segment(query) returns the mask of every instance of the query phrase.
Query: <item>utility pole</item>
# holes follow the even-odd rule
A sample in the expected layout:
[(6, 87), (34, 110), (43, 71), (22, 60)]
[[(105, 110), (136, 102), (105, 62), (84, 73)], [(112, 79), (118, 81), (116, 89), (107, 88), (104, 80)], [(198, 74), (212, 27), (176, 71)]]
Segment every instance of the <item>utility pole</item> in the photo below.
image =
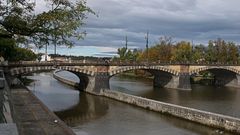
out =
[[(56, 23), (54, 19), (53, 26), (54, 32), (53, 36), (55, 37), (51, 37), (55, 39), (53, 39), (54, 47), (54, 61), (56, 61), (56, 55), (57, 43), (56, 39), (57, 40), (56, 34), (55, 30), (56, 32)], [(54, 9), (54, 4), (52, 4), (52, 12)]]
[(125, 42), (126, 51), (128, 48), (128, 37), (126, 35), (125, 39), (126, 43)]
[(194, 42), (193, 39), (191, 44), (192, 46), (190, 54), (191, 54), (190, 58), (190, 62), (196, 62), (192, 59), (191, 58), (193, 57), (191, 57), (194, 53)]
[(147, 31), (147, 33), (145, 37), (146, 41), (146, 45), (147, 57), (147, 65), (149, 62), (149, 54), (148, 50), (149, 38), (149, 31)]
[(45, 61), (47, 61), (47, 54), (48, 56), (47, 52), (47, 48), (48, 44), (46, 44), (45, 47)]

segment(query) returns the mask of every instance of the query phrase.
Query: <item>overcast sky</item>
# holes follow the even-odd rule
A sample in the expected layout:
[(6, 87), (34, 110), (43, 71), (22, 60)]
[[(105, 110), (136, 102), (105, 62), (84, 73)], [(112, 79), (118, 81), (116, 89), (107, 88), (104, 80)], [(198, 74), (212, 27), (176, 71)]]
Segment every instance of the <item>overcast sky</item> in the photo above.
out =
[(148, 30), (150, 34), (150, 44), (152, 45), (158, 41), (159, 37), (164, 35), (173, 37), (174, 41), (186, 40), (196, 43), (194, 44), (201, 43), (206, 44), (211, 39), (215, 39), (219, 38), (240, 43), (240, 0), (87, 0), (87, 5), (93, 9), (98, 15), (98, 17), (90, 15), (86, 22), (84, 29), (88, 32), (85, 40), (75, 42), (77, 46), (92, 46), (105, 47), (109, 48), (104, 52), (103, 49), (90, 55), (96, 54), (116, 51), (116, 49), (125, 45), (125, 36), (128, 36), (129, 42), (129, 46), (133, 48), (145, 48), (145, 34)]

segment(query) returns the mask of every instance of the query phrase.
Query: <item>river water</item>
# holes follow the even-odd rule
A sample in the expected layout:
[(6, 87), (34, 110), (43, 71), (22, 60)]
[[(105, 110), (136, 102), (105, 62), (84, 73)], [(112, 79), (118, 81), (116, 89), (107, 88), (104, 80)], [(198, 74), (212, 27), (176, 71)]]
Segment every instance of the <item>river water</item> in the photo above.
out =
[[(76, 90), (57, 81), (52, 77), (52, 73), (37, 73), (28, 77), (37, 80), (29, 86), (29, 87), (39, 99), (53, 111), (79, 135), (193, 135), (195, 134), (210, 135), (218, 134), (216, 129), (211, 128), (198, 124), (190, 122), (184, 120), (154, 112), (106, 98), (90, 95)], [(151, 80), (142, 78), (128, 78), (120, 76), (111, 77), (110, 84), (111, 89), (117, 90), (131, 94), (149, 98), (157, 100), (181, 105), (204, 110), (237, 117), (240, 117), (240, 107), (238, 103), (240, 103), (240, 89), (231, 88), (193, 85), (193, 91), (182, 91), (170, 89), (157, 88), (153, 88)], [(78, 81), (77, 77), (66, 72), (62, 72), (61, 75), (70, 79)], [(224, 132), (224, 134), (230, 134), (225, 132)]]

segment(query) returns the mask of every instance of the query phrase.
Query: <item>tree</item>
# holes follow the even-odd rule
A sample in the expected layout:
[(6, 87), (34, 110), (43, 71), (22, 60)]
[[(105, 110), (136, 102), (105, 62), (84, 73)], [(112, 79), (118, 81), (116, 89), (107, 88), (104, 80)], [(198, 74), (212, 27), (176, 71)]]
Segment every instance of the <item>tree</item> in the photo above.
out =
[(0, 56), (3, 56), (5, 60), (12, 61), (29, 60), (36, 60), (37, 56), (30, 50), (24, 48), (20, 48), (16, 46), (15, 42), (12, 38), (8, 37), (9, 38), (5, 37), (5, 38), (0, 37)]
[(209, 43), (207, 51), (206, 60), (210, 62), (219, 62), (223, 63), (232, 62), (236, 62), (238, 60), (239, 54), (237, 46), (232, 42), (226, 42), (226, 41), (219, 38), (220, 39), (214, 40), (210, 40)]
[(6, 60), (12, 60), (15, 55), (15, 49), (16, 47), (15, 42), (12, 38), (11, 40), (11, 37), (4, 37), (6, 38), (0, 37), (0, 56), (1, 56)]
[(217, 62), (217, 52), (214, 41), (210, 40), (208, 44), (207, 53), (205, 58), (206, 60), (207, 61), (211, 63), (212, 62)]
[(228, 49), (227, 62), (237, 62), (238, 60), (239, 55), (238, 48), (235, 44), (236, 43), (230, 42), (226, 43), (228, 44)]
[(42, 12), (35, 14), (35, 6), (34, 2), (30, 2), (26, 0), (0, 0), (0, 33), (9, 36), (14, 39), (18, 42), (23, 43), (27, 43), (32, 42), (38, 45), (52, 44), (65, 45), (69, 46), (69, 47), (73, 46), (73, 41), (72, 43), (71, 38), (75, 38), (82, 39), (86, 32), (82, 31), (78, 28), (84, 24), (84, 20), (87, 18), (86, 14), (89, 13), (95, 14), (90, 8), (86, 6), (86, 0), (76, 0), (76, 2), (69, 0), (44, 0), (47, 4), (52, 6), (52, 8)]
[(207, 48), (203, 45), (202, 44), (194, 46), (192, 57), (193, 62), (198, 62), (205, 61), (206, 49)]
[[(164, 36), (159, 38), (159, 42), (154, 45), (155, 46), (150, 47), (148, 51), (149, 51), (149, 60), (154, 61), (167, 62), (171, 61), (171, 59), (173, 56), (173, 48), (174, 44), (173, 46), (172, 38), (170, 37)], [(147, 56), (147, 51), (145, 50), (141, 52), (139, 51), (138, 59), (141, 60), (145, 60)]]
[(174, 53), (173, 60), (179, 62), (190, 62), (192, 59), (191, 54), (192, 56), (192, 47), (190, 43), (191, 42), (182, 41), (180, 42), (178, 42), (174, 48)]
[(228, 53), (227, 50), (227, 45), (225, 41), (220, 38), (218, 38), (218, 39), (214, 41), (215, 46), (216, 50), (216, 56), (214, 57), (217, 57), (217, 62), (221, 62), (222, 63), (227, 62), (227, 57), (226, 57)]
[(16, 53), (14, 57), (15, 58), (11, 60), (14, 61), (22, 61), (20, 60), (25, 61), (36, 61), (37, 57), (37, 55), (35, 54), (30, 50), (23, 48), (21, 48), (17, 47), (15, 51), (16, 51)]
[(172, 39), (171, 37), (163, 36), (165, 37), (161, 37), (159, 40), (159, 43), (157, 44), (156, 45), (157, 48), (156, 48), (158, 51), (158, 60), (162, 61), (163, 62), (169, 62), (173, 56), (173, 44)]
[(120, 60), (125, 60), (126, 58), (127, 48), (123, 47), (124, 48), (118, 48), (118, 52), (117, 53), (119, 56)]

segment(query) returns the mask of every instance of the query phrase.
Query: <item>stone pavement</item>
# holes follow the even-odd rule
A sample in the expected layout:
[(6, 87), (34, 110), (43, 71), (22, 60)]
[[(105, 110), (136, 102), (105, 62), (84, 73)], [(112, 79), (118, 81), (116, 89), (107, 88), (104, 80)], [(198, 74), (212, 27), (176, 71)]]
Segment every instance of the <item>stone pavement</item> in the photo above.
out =
[(63, 122), (52, 112), (36, 97), (28, 90), (23, 86), (19, 87), (20, 86), (11, 88), (10, 101), (11, 99), (13, 118), (16, 123), (18, 129), (19, 135), (72, 135), (75, 133)]

